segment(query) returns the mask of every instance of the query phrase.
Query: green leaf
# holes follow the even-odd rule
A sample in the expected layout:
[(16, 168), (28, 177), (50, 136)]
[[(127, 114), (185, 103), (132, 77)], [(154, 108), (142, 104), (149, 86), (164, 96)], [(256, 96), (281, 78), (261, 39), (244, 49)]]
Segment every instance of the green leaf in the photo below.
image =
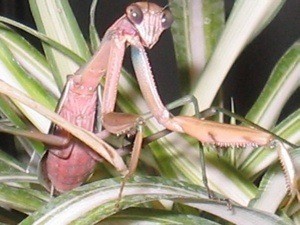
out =
[(218, 38), (223, 28), (225, 15), (224, 14), (224, 4), (223, 0), (208, 0), (200, 1), (198, 0), (190, 1), (175, 0), (170, 2), (170, 6), (174, 19), (171, 29), (174, 41), (174, 46), (181, 80), (184, 87), (184, 93), (188, 93), (192, 85), (199, 77), (206, 63), (210, 56)]
[[(277, 216), (260, 211), (233, 205), (235, 213), (228, 211), (226, 205), (218, 202), (202, 199), (204, 192), (200, 187), (181, 182), (177, 182), (157, 177), (134, 177), (132, 182), (127, 182), (120, 203), (120, 208), (125, 209), (134, 205), (156, 200), (167, 199), (176, 201), (210, 212), (236, 224), (273, 224), (290, 224)], [(77, 224), (93, 224), (100, 221), (117, 212), (116, 203), (118, 203), (118, 196), (120, 189), (120, 180), (113, 179), (109, 179), (83, 186), (58, 197), (23, 221), (21, 225), (30, 224)]]
[[(255, 196), (257, 192), (257, 188), (251, 181), (246, 179), (242, 173), (241, 173), (235, 168), (227, 162), (224, 158), (220, 157), (217, 153), (211, 152), (206, 152), (206, 169), (210, 187), (217, 191), (219, 193), (225, 196), (229, 196), (234, 201), (244, 206), (247, 206), (250, 200)], [(237, 148), (236, 151), (240, 151)]]
[(100, 39), (96, 29), (95, 22), (95, 14), (96, 8), (98, 1), (99, 0), (93, 0), (92, 5), (91, 3), (90, 14), (90, 20), (89, 31), (90, 37), (91, 47), (93, 54), (97, 50), (100, 44)]
[(20, 171), (25, 172), (24, 165), (10, 155), (6, 153), (1, 150), (0, 151), (0, 164), (1, 172), (15, 172)]
[(38, 180), (36, 175), (27, 173), (15, 172), (17, 173), (7, 172), (0, 172), (0, 182), (23, 182), (34, 183), (38, 183)]
[(203, 22), (205, 38), (205, 51), (206, 61), (208, 61), (211, 56), (220, 36), (224, 28), (225, 22), (225, 10), (224, 1), (222, 0), (204, 0), (202, 4), (203, 4)]
[(5, 185), (6, 184), (0, 184), (0, 204), (2, 207), (6, 207), (20, 211), (28, 214), (29, 213), (34, 211), (41, 207), (45, 202), (46, 197), (46, 193), (42, 193), (34, 190), (17, 188)]
[(271, 128), (275, 125), (283, 107), (293, 93), (299, 88), (300, 84), (300, 41), (295, 42), (281, 58), (277, 63), (270, 76), (265, 86), (256, 102), (248, 113), (246, 118), (260, 125), (265, 128)]
[(12, 53), (16, 59), (28, 73), (41, 82), (45, 88), (47, 88), (54, 95), (58, 98), (61, 95), (55, 82), (49, 66), (44, 56), (31, 45), (22, 37), (8, 27), (0, 23), (0, 39), (5, 43)]
[[(90, 57), (90, 52), (77, 23), (68, 1), (55, 0), (51, 1), (43, 0), (30, 0), (29, 2), (38, 30), (45, 34), (49, 37), (55, 40), (73, 50), (78, 55), (86, 60)], [(62, 88), (65, 83), (67, 75), (72, 74), (79, 68), (79, 65), (59, 51), (55, 50), (50, 46), (43, 44), (43, 47), (47, 58), (51, 66), (51, 68), (54, 74), (59, 87)]]
[[(197, 82), (191, 94), (195, 96), (198, 99), (200, 111), (209, 108), (218, 91), (230, 68), (242, 50), (270, 21), (277, 13), (282, 6), (285, 0), (264, 1), (249, 1), (238, 0), (235, 3), (224, 30), (213, 53), (200, 78)], [(193, 110), (189, 106), (185, 111), (186, 114), (191, 115)], [(208, 89), (206, 84), (210, 84)]]
[[(5, 96), (1, 96), (0, 99), (0, 105), (1, 117), (10, 121), (10, 125), (12, 125), (16, 127), (21, 129), (25, 129), (25, 130), (32, 126), (31, 122), (30, 124), (26, 123), (25, 119), (22, 119), (22, 114), (9, 98)], [(44, 146), (42, 143), (24, 138), (20, 137), (17, 137), (17, 138), (29, 154), (30, 156), (35, 151), (41, 154), (44, 152)], [(2, 123), (5, 122), (0, 120), (0, 130), (2, 130)]]
[[(255, 199), (250, 203), (251, 207), (262, 210), (268, 212), (275, 213), (281, 203), (288, 193), (289, 192), (287, 188), (285, 177), (281, 167), (278, 163), (273, 166), (269, 168), (267, 172), (263, 177), (259, 187), (259, 191)], [(292, 158), (295, 163), (295, 168), (300, 168), (300, 148), (296, 149), (291, 152)], [(290, 198), (295, 197), (295, 196), (288, 195), (287, 197)], [(297, 200), (297, 202), (299, 208), (299, 203)]]
[[(0, 41), (0, 78), (6, 82), (27, 94), (45, 106), (53, 110), (55, 106), (56, 102), (55, 98), (48, 93), (39, 83), (30, 77), (27, 73), (16, 61), (14, 57), (10, 51), (4, 43)], [(21, 110), (30, 120), (36, 127), (43, 131), (47, 132), (49, 127), (49, 122), (39, 115), (30, 109), (23, 106), (19, 104), (15, 100), (15, 102)]]
[(168, 211), (164, 210), (156, 210), (144, 208), (130, 208), (130, 209), (122, 211), (100, 222), (101, 225), (116, 225), (120, 224), (125, 225), (136, 224), (159, 225), (157, 224), (164, 225), (170, 224), (177, 225), (184, 225), (182, 224), (197, 225), (201, 224), (210, 225), (218, 225), (219, 223), (214, 222), (207, 219), (192, 215), (186, 214), (180, 214), (177, 212)]
[(24, 31), (36, 37), (42, 41), (44, 43), (52, 47), (57, 50), (63, 54), (67, 56), (76, 63), (81, 65), (82, 64), (85, 62), (85, 59), (84, 59), (74, 52), (74, 51), (60, 43), (50, 38), (46, 35), (31, 28), (15, 21), (7, 18), (3, 17), (0, 16), (0, 22), (2, 22), (6, 24), (8, 24)]
[(28, 188), (28, 182), (36, 182), (36, 176), (25, 173), (25, 165), (24, 165), (15, 159), (11, 156), (1, 150), (0, 151), (0, 183), (5, 183), (14, 186), (22, 188)]

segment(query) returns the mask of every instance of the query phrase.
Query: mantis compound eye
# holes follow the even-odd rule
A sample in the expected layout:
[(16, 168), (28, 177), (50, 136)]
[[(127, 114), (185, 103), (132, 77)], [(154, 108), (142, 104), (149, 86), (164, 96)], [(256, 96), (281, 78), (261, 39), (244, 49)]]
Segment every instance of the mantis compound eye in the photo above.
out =
[(164, 29), (168, 29), (172, 24), (174, 20), (172, 15), (170, 11), (168, 10), (164, 10), (162, 16), (161, 20), (162, 26)]
[(143, 18), (143, 13), (139, 6), (135, 4), (131, 4), (131, 5), (127, 7), (126, 12), (126, 14), (130, 21), (135, 24), (140, 24), (142, 22)]

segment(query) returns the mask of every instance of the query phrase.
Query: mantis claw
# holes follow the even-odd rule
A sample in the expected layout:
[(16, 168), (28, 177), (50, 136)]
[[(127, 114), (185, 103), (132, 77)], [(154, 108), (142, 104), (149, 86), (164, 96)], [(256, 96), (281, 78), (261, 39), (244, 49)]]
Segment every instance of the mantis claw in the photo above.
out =
[(289, 205), (295, 197), (297, 197), (299, 202), (300, 200), (300, 178), (298, 169), (294, 164), (291, 156), (288, 150), (283, 143), (277, 140), (274, 140), (269, 143), (272, 147), (277, 149), (280, 164), (283, 169), (284, 177), (285, 175), (286, 184), (289, 195), (291, 195), (289, 202), (286, 204)]
[(132, 114), (111, 112), (106, 114), (102, 117), (103, 125), (108, 132), (113, 133), (118, 135), (123, 134), (131, 133), (135, 133), (136, 126), (141, 123), (144, 123), (142, 118), (138, 115)]
[(230, 211), (232, 211), (233, 207), (231, 200), (228, 198), (220, 198), (216, 196), (215, 192), (211, 190), (208, 186), (206, 186), (207, 194), (208, 198), (214, 201), (221, 202), (225, 202), (227, 206), (227, 209)]

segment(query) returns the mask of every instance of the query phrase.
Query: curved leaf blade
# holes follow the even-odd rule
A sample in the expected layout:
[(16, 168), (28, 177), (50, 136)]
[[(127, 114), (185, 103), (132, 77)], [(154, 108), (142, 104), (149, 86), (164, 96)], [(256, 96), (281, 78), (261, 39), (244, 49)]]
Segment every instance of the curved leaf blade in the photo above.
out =
[[(254, 208), (262, 210), (268, 212), (275, 213), (284, 198), (288, 193), (288, 189), (286, 183), (285, 177), (279, 163), (278, 163), (268, 169), (267, 173), (263, 176), (259, 189), (258, 193), (255, 199), (251, 202), (250, 206)], [(291, 152), (292, 158), (295, 163), (296, 163), (295, 167), (300, 169), (300, 148), (299, 148)], [(289, 194), (288, 198), (295, 197), (290, 195)], [(299, 201), (298, 204), (299, 206)]]
[(90, 37), (91, 47), (93, 54), (97, 50), (100, 44), (100, 39), (96, 29), (95, 22), (95, 14), (96, 8), (98, 1), (99, 0), (93, 0), (92, 5), (91, 3), (90, 14), (90, 18), (89, 31)]
[[(234, 206), (235, 213), (228, 211), (226, 204), (216, 202), (202, 199), (204, 190), (196, 186), (181, 182), (177, 182), (157, 177), (134, 177), (132, 182), (127, 182), (120, 203), (120, 207), (124, 209), (140, 203), (163, 199), (168, 199), (180, 202), (210, 212), (237, 224), (253, 224), (252, 220), (259, 224), (290, 224), (277, 216), (259, 211), (238, 206)], [(107, 179), (77, 188), (70, 192), (60, 196), (52, 201), (47, 205), (23, 221), (21, 225), (32, 224), (36, 225), (41, 224), (92, 224), (100, 221), (118, 211), (116, 205), (120, 188), (120, 180), (116, 179)]]
[(218, 225), (219, 223), (214, 222), (207, 219), (192, 215), (188, 214), (181, 214), (177, 212), (168, 211), (164, 210), (158, 210), (143, 208), (132, 208), (125, 210), (100, 222), (101, 225), (120, 225), (118, 224), (127, 225), (139, 224), (156, 225), (168, 225), (166, 224), (181, 225), (185, 224), (194, 225), (204, 224), (207, 225)]
[[(38, 82), (32, 79), (22, 67), (16, 62), (14, 57), (10, 51), (4, 43), (0, 41), (0, 79), (1, 79), (18, 89), (23, 91), (40, 103), (49, 108), (54, 110), (55, 104), (56, 106), (56, 101), (54, 97), (49, 94)], [(37, 128), (45, 132), (47, 132), (50, 124), (47, 120), (36, 113), (27, 107), (16, 103), (25, 115), (29, 118), (31, 122), (35, 124)]]
[[(241, 164), (240, 169), (244, 176), (250, 178), (254, 177), (264, 170), (273, 163), (278, 160), (278, 155), (276, 149), (259, 148), (251, 153), (243, 163)], [(272, 130), (274, 133), (291, 142), (298, 144), (300, 143), (300, 134), (299, 130), (300, 124), (300, 109), (299, 109), (288, 117)]]
[(85, 61), (85, 59), (80, 56), (71, 49), (72, 48), (67, 47), (62, 43), (60, 43), (51, 38), (44, 34), (33, 29), (15, 21), (4, 17), (0, 16), (0, 22), (7, 24), (22, 30), (36, 37), (42, 41), (60, 52), (65, 55), (76, 63), (80, 65), (82, 65)]
[[(236, 2), (217, 45), (212, 56), (211, 57), (196, 85), (191, 94), (195, 96), (198, 99), (200, 111), (209, 108), (218, 91), (230, 68), (233, 63), (244, 47), (254, 38), (254, 34), (257, 35), (277, 13), (285, 1), (286, 0), (262, 1), (257, 0), (249, 1), (240, 0)], [(185, 110), (185, 114), (191, 115), (192, 111), (191, 107), (187, 107)], [(206, 84), (210, 84), (208, 89)]]
[(60, 96), (60, 92), (55, 82), (49, 66), (44, 56), (28, 42), (22, 37), (11, 29), (3, 24), (0, 24), (0, 38), (8, 47), (14, 56), (17, 60), (28, 73), (34, 77), (42, 83), (43, 83), (44, 87), (48, 89), (54, 95), (58, 98)]
[(293, 44), (281, 58), (276, 65), (271, 74), (266, 84), (259, 97), (248, 113), (246, 118), (258, 124), (267, 129), (268, 129), (274, 126), (278, 118), (283, 107), (291, 95), (299, 88), (300, 84), (300, 39), (297, 42)]

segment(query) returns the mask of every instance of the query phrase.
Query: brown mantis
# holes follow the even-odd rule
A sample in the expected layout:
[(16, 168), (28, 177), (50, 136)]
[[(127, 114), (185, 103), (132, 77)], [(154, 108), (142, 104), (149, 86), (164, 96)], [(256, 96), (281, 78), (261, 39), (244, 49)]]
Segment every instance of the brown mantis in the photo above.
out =
[[(100, 142), (101, 147), (107, 156), (100, 154), (128, 177), (134, 172), (142, 142), (142, 135), (141, 126), (144, 122), (143, 118), (138, 115), (133, 115), (114, 112), (118, 83), (124, 52), (127, 45), (131, 45), (133, 62), (140, 88), (153, 116), (161, 124), (168, 130), (187, 134), (197, 139), (203, 143), (225, 146), (266, 145), (275, 142), (271, 134), (255, 129), (230, 125), (221, 124), (214, 122), (202, 120), (193, 117), (173, 116), (162, 103), (156, 89), (150, 66), (144, 48), (151, 48), (158, 40), (163, 31), (172, 25), (172, 15), (168, 10), (151, 3), (139, 2), (127, 7), (126, 13), (109, 28), (98, 51), (86, 65), (69, 78), (64, 94), (58, 107), (57, 113), (71, 123), (88, 131), (94, 131), (94, 127), (98, 97), (98, 87), (101, 77), (105, 76), (105, 81), (100, 114), (105, 130), (97, 135), (100, 141), (108, 133), (118, 134), (130, 132), (137, 132), (133, 149), (132, 160), (128, 172), (125, 165), (116, 155), (113, 149), (103, 141)], [(78, 186), (88, 178), (100, 157), (89, 146), (80, 141), (72, 136), (80, 138), (63, 127), (53, 126), (52, 130), (53, 138), (58, 136), (60, 141), (55, 141), (49, 149), (41, 163), (41, 170), (45, 178), (48, 189), (54, 189), (58, 192), (64, 192)], [(288, 183), (293, 194), (298, 193), (298, 179), (288, 155), (284, 155), (284, 148), (280, 148), (279, 153), (285, 171), (289, 178)]]

